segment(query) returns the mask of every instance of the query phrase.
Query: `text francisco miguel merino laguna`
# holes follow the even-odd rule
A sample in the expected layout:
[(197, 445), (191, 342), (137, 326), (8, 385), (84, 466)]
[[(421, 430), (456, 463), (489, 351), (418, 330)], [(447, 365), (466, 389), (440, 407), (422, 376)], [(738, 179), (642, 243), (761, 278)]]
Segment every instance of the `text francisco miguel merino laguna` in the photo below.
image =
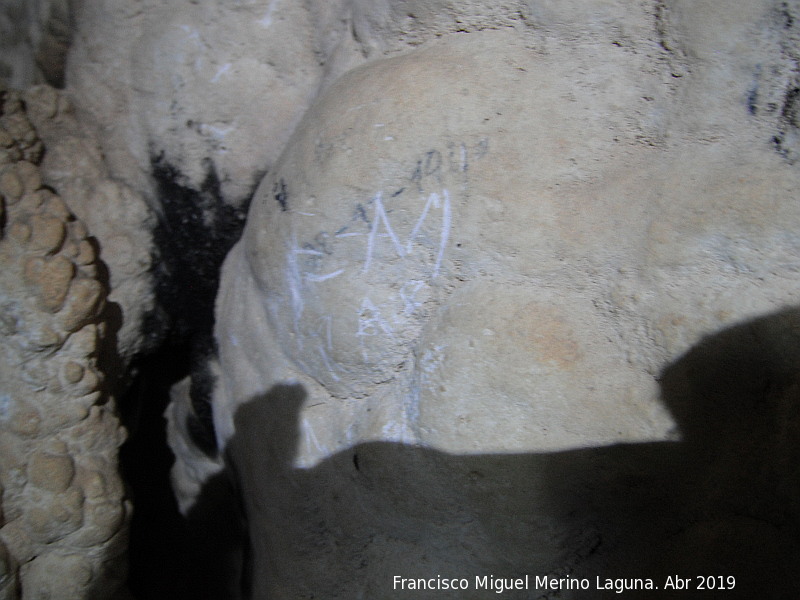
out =
[(506, 591), (535, 589), (540, 590), (614, 590), (617, 594), (630, 590), (648, 590), (663, 589), (684, 590), (688, 588), (699, 589), (732, 589), (735, 585), (735, 578), (731, 576), (725, 577), (705, 577), (689, 578), (677, 576), (668, 576), (661, 586), (656, 585), (651, 578), (608, 578), (596, 577), (594, 588), (589, 578), (583, 578), (542, 576), (510, 578), (502, 578), (491, 575), (475, 576), (472, 580), (465, 578), (446, 578), (438, 575), (434, 578), (405, 578), (395, 574), (393, 581), (393, 590), (490, 590), (499, 594)]

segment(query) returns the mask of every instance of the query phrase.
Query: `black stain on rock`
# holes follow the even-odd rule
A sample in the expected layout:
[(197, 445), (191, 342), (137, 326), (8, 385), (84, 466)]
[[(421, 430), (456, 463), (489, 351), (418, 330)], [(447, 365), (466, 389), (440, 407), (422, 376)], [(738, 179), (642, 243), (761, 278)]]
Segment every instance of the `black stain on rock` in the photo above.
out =
[(371, 225), (371, 221), (367, 215), (365, 207), (361, 203), (357, 203), (356, 207), (354, 212), (353, 221), (360, 220), (367, 224), (367, 225)]
[(425, 176), (429, 176), (437, 174), (441, 168), (442, 162), (441, 153), (437, 150), (431, 150), (426, 153), (424, 172)]
[(782, 2), (781, 5), (780, 12), (784, 22), (784, 29), (791, 29), (794, 24), (794, 18), (791, 13), (789, 6), (787, 2)]
[(158, 198), (162, 211), (154, 235), (159, 258), (155, 267), (157, 310), (148, 320), (152, 336), (162, 335), (170, 349), (174, 366), (159, 365), (161, 369), (172, 371), (174, 367), (176, 380), (191, 373), (191, 396), (194, 415), (186, 425), (191, 438), (203, 452), (212, 455), (216, 452), (210, 402), (214, 379), (206, 365), (215, 352), (213, 346), (214, 306), (222, 261), (241, 233), (246, 215), (245, 208), (236, 208), (226, 203), (222, 195), (219, 178), (210, 162), (206, 164), (207, 174), (199, 189), (192, 188), (179, 170), (167, 162), (161, 154), (151, 158), (152, 173), (157, 185)]
[(191, 188), (186, 177), (164, 159), (163, 154), (151, 158), (152, 175), (157, 185), (158, 200), (163, 212), (154, 233), (159, 259), (155, 269), (157, 301), (167, 315), (171, 333), (179, 338), (210, 334), (213, 327), (213, 308), (218, 285), (220, 267), (225, 256), (241, 234), (247, 210), (229, 205), (223, 200), (218, 175), (209, 161), (206, 166), (207, 174), (199, 189)]
[(800, 51), (797, 44), (800, 39), (800, 30), (797, 25), (798, 22), (789, 3), (782, 2), (775, 12), (771, 30), (781, 37), (777, 40), (779, 48), (775, 54), (771, 65), (757, 67), (755, 93), (751, 90), (748, 99), (748, 108), (751, 113), (774, 119), (772, 123), (771, 142), (775, 150), (779, 154), (790, 164), (797, 162), (800, 151), (800, 66)]
[(800, 99), (800, 88), (794, 87), (786, 92), (783, 108), (781, 112), (781, 118), (785, 121), (786, 125), (795, 128), (799, 127), (798, 115), (800, 111), (800, 105), (798, 105), (798, 99)]
[(758, 111), (759, 90), (761, 73), (761, 66), (758, 65), (755, 72), (754, 83), (748, 91), (746, 101), (748, 113), (753, 116), (757, 115)]
[(442, 154), (437, 150), (433, 149), (426, 152), (423, 158), (418, 159), (414, 169), (409, 178), (411, 182), (416, 183), (419, 192), (423, 192), (423, 181), (429, 177), (434, 177), (438, 183), (441, 183)]
[(288, 197), (287, 186), (284, 179), (282, 177), (279, 181), (274, 184), (273, 189), (273, 194), (274, 198), (278, 203), (284, 212), (288, 210)]
[(772, 139), (773, 144), (777, 152), (789, 162), (793, 164), (797, 159), (796, 140), (798, 136), (798, 128), (800, 128), (800, 87), (791, 87), (785, 93), (778, 123), (778, 132)]

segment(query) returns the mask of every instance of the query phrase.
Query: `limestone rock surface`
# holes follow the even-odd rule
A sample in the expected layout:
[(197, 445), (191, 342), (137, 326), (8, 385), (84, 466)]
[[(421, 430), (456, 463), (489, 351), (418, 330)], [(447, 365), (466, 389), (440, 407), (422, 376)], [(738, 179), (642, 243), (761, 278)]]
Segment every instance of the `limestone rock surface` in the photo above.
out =
[(191, 396), (191, 377), (186, 377), (171, 388), (171, 400), (166, 412), (168, 445), (176, 457), (171, 473), (171, 484), (181, 513), (185, 515), (189, 514), (207, 481), (223, 472), (224, 468), (224, 461), (213, 444), (204, 444), (198, 441), (196, 433), (199, 429), (193, 426), (198, 418)]
[(341, 31), (339, 1), (301, 3), (280, 1), (227, 3), (214, 0), (172, 2), (168, 5), (150, 0), (135, 4), (122, 0), (84, 2), (76, 16), (78, 27), (68, 66), (69, 87), (85, 116), (84, 123), (98, 125), (112, 172), (140, 191), (152, 189), (149, 174), (154, 162), (163, 161), (179, 171), (184, 186), (199, 191), (212, 177), (217, 179), (229, 203), (240, 206), (277, 155), (314, 94), (325, 70), (324, 63), (338, 41), (326, 32)]
[(152, 267), (156, 253), (153, 235), (156, 223), (156, 214), (141, 195), (128, 186), (112, 178), (105, 163), (101, 147), (89, 130), (77, 121), (71, 104), (64, 93), (46, 85), (31, 87), (24, 94), (28, 114), (46, 148), (40, 167), (43, 182), (56, 190), (79, 219), (89, 228), (107, 267), (108, 301), (113, 309), (108, 327), (114, 328), (117, 377), (121, 374), (135, 356), (151, 348), (153, 342), (146, 331), (145, 320), (155, 309), (155, 284)]
[[(218, 370), (213, 371), (215, 448), (209, 441), (207, 389), (193, 395), (196, 378), (176, 384), (167, 413), (169, 442), (177, 456), (172, 478), (182, 512), (209, 505), (209, 483), (234, 478), (250, 525), (253, 597), (394, 598), (393, 577), (466, 577), (471, 587), (457, 598), (486, 598), (473, 579), (481, 575), (583, 577), (728, 569), (743, 574), (737, 592), (757, 598), (768, 581), (790, 584), (798, 557), (798, 281), (800, 248), (798, 203), (800, 8), (796, 1), (737, 0), (724, 6), (710, 0), (627, 1), (275, 0), (39, 0), (6, 2), (0, 10), (0, 80), (62, 84), (65, 50), (75, 27), (65, 80), (69, 96), (42, 86), (4, 99), (0, 137), (2, 348), (0, 401), (3, 511), (0, 517), (0, 593), (99, 597), (113, 587), (129, 509), (114, 470), (120, 433), (99, 369), (99, 339), (115, 337), (119, 371), (152, 344), (142, 326), (155, 309), (153, 266), (166, 275), (159, 284), (191, 327), (208, 325), (216, 253), (256, 189), (244, 237), (227, 258), (217, 305)], [(74, 586), (54, 587), (57, 570)], [(581, 597), (550, 589), (543, 597)], [(165, 238), (156, 257), (153, 232)]]
[(66, 57), (72, 35), (73, 11), (78, 2), (66, 0), (7, 0), (0, 7), (0, 81), (13, 88), (22, 89), (34, 84), (47, 82), (63, 88)]
[(107, 292), (97, 277), (101, 265), (85, 224), (74, 216), (61, 197), (43, 184), (34, 149), (42, 146), (17, 94), (3, 91), (0, 96), (0, 265), (0, 443), (0, 488), (2, 492), (0, 519), (0, 588), (4, 598), (111, 598), (124, 582), (129, 504), (118, 472), (117, 451), (124, 437), (97, 362), (106, 329), (103, 316)]
[[(798, 173), (790, 147), (797, 125), (777, 105), (793, 105), (796, 24), (770, 2), (739, 3), (720, 21), (707, 2), (668, 2), (660, 5), (547, 1), (531, 8), (532, 27), (518, 22), (488, 31), (446, 32), (416, 48), (357, 67), (332, 84), (307, 113), (253, 198), (244, 235), (225, 260), (215, 327), (222, 371), (214, 402), (216, 432), (240, 483), (251, 530), (254, 597), (397, 597), (390, 577), (468, 577), (472, 589), (458, 598), (486, 597), (474, 584), (474, 575), (526, 573), (567, 577), (652, 572), (681, 559), (696, 567), (712, 555), (742, 571), (741, 588), (757, 594), (764, 565), (783, 575), (796, 563), (797, 491), (796, 447), (797, 420), (778, 417), (795, 404), (800, 324), (796, 308), (800, 268)], [(725, 556), (724, 547), (755, 535), (765, 543), (739, 544), (747, 558)], [(761, 553), (767, 539), (781, 539), (776, 553)], [(742, 482), (751, 478), (764, 482), (755, 491)], [(694, 559), (683, 552), (702, 539)]]
[(246, 0), (232, 4), (219, 0), (181, 0), (167, 4), (152, 0), (132, 4), (126, 0), (87, 0), (78, 5), (75, 16), (76, 29), (67, 70), (68, 85), (82, 114), (84, 126), (97, 126), (112, 173), (140, 192), (153, 191), (149, 175), (153, 162), (165, 162), (178, 171), (185, 186), (198, 191), (217, 178), (226, 201), (240, 207), (266, 172), (272, 167), (297, 123), (318, 93), (355, 65), (390, 54), (398, 53), (445, 34), (520, 25), (530, 12), (526, 2), (515, 0), (499, 3), (486, 0), (459, 2), (443, 0), (396, 3), (370, 0), (310, 0), (302, 3), (283, 0)]

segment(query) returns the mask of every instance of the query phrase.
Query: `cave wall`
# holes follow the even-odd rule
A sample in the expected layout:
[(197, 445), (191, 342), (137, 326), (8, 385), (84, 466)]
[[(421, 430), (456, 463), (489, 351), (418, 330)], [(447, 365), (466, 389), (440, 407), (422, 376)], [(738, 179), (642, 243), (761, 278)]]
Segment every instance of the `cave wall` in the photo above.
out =
[[(396, 597), (390, 577), (499, 575), (618, 576), (707, 569), (741, 575), (738, 595), (769, 591), (797, 564), (797, 286), (798, 14), (796, 1), (620, 1), (280, 0), (139, 0), (41, 1), (3, 6), (0, 78), (18, 88), (45, 81), (20, 96), (38, 136), (29, 140), (42, 179), (86, 225), (99, 254), (97, 277), (108, 295), (102, 312), (105, 340), (95, 359), (137, 448), (145, 448), (155, 425), (173, 452), (172, 482), (178, 509), (192, 521), (237, 533), (223, 538), (227, 597)], [(247, 532), (236, 546), (240, 516)], [(544, 597), (573, 597), (551, 589)]]
[(74, 25), (74, 12), (81, 0), (10, 0), (0, 5), (0, 80), (17, 89), (22, 89), (35, 84), (47, 83), (59, 88), (64, 86), (65, 67)]
[[(242, 488), (253, 550), (253, 597), (399, 597), (391, 577), (467, 577), (471, 587), (451, 597), (484, 598), (473, 576), (534, 574), (576, 578), (651, 577), (661, 586), (670, 572), (714, 570), (737, 574), (737, 594), (792, 593), (785, 579), (797, 561), (797, 454), (792, 432), (797, 432), (797, 245), (796, 166), (775, 137), (783, 122), (777, 110), (753, 108), (754, 78), (771, 62), (769, 81), (755, 95), (791, 101), (793, 76), (774, 28), (780, 24), (786, 44), (794, 33), (774, 4), (741, 4), (721, 24), (703, 3), (623, 6), (578, 3), (540, 8), (513, 26), (441, 36), (410, 51), (370, 61), (340, 77), (311, 106), (253, 199), (243, 237), (225, 260), (215, 323), (222, 373), (213, 402), (216, 430)], [(586, 597), (584, 591), (539, 590), (543, 597)]]

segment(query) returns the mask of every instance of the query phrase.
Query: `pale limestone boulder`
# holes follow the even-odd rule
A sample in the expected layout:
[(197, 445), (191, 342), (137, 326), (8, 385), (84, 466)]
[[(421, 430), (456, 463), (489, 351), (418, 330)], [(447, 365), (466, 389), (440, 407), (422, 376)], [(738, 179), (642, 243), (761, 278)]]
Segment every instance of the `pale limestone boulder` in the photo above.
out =
[[(346, 29), (340, 1), (299, 3), (280, 0), (229, 2), (214, 0), (172, 2), (168, 5), (152, 0), (134, 4), (123, 0), (88, 0), (76, 13), (77, 31), (69, 60), (67, 79), (86, 126), (97, 126), (112, 173), (139, 191), (154, 195), (150, 173), (155, 162), (175, 168), (184, 187), (199, 191), (211, 176), (218, 179), (225, 201), (240, 207), (278, 154), (313, 97), (327, 70), (326, 61), (340, 44), (341, 32)], [(339, 73), (361, 54), (345, 49), (337, 64)]]
[[(254, 197), (243, 237), (226, 259), (218, 301), (216, 330), (222, 376), (215, 394), (215, 427), (243, 493), (252, 538), (254, 597), (397, 597), (390, 577), (472, 577), (479, 575), (623, 576), (634, 565), (678, 565), (688, 539), (704, 537), (708, 553), (721, 552), (720, 541), (796, 530), (797, 514), (784, 515), (765, 529), (738, 520), (727, 499), (738, 498), (755, 519), (798, 501), (797, 486), (774, 493), (774, 482), (796, 474), (792, 436), (772, 426), (797, 394), (767, 394), (760, 411), (741, 410), (738, 403), (797, 380), (798, 241), (797, 172), (789, 145), (797, 124), (753, 100), (751, 75), (759, 64), (781, 63), (795, 31), (775, 27), (776, 11), (769, 4), (740, 3), (719, 26), (705, 3), (667, 3), (654, 12), (631, 10), (628, 3), (538, 3), (541, 30), (516, 28), (444, 36), (413, 51), (356, 68), (334, 83), (306, 114), (279, 160)], [(741, 581), (743, 589), (758, 590), (761, 565), (774, 559), (751, 545)], [(791, 101), (791, 80), (773, 72), (757, 94)], [(773, 460), (778, 466), (759, 491), (749, 490), (745, 481)], [(731, 46), (782, 35), (783, 43), (752, 48), (741, 58)], [(697, 21), (706, 21), (724, 53), (712, 52)], [(756, 457), (734, 477), (740, 457), (733, 438)], [(742, 437), (755, 422), (767, 441)], [(720, 469), (721, 492), (702, 478)], [(473, 587), (459, 598), (486, 597)], [(723, 390), (712, 404), (707, 388)], [(593, 24), (582, 29), (566, 17)]]
[(179, 511), (185, 516), (189, 515), (198, 497), (202, 495), (204, 485), (215, 476), (224, 476), (224, 462), (222, 456), (206, 447), (201, 447), (191, 425), (197, 422), (197, 415), (192, 402), (191, 393), (191, 377), (186, 377), (170, 389), (170, 402), (164, 414), (167, 424), (167, 442), (176, 459), (170, 473), (171, 486), (177, 502)]
[[(361, 439), (392, 439), (437, 445), (455, 451), (469, 450), (463, 442), (506, 451), (558, 449), (587, 443), (662, 438), (672, 426), (655, 401), (657, 389), (648, 370), (629, 362), (618, 320), (594, 301), (614, 292), (621, 271), (637, 269), (649, 252), (649, 223), (655, 219), (653, 175), (631, 168), (634, 159), (647, 163), (657, 151), (639, 140), (659, 111), (641, 98), (661, 82), (622, 71), (602, 88), (565, 78), (562, 56), (542, 55), (529, 48), (530, 39), (509, 31), (455, 36), (431, 48), (357, 69), (346, 76), (310, 111), (272, 176), (265, 180), (254, 200), (244, 238), (230, 257), (219, 305), (224, 317), (226, 300), (254, 294), (270, 323), (284, 356), (298, 369), (339, 399), (366, 398), (383, 408), (349, 429), (352, 438), (319, 440), (327, 451)], [(541, 433), (548, 419), (537, 418), (530, 403), (516, 403), (518, 381), (547, 374), (538, 384), (554, 415), (598, 385), (650, 390), (649, 398), (632, 392), (613, 399), (608, 414), (627, 414), (631, 422), (620, 431), (605, 431), (594, 416), (568, 430), (525, 436), (522, 445), (497, 435), (479, 415), (460, 433), (451, 426), (416, 423), (429, 404), (439, 407), (464, 400), (464, 386), (478, 387), (485, 359), (487, 389), (468, 394), (488, 401), (488, 410), (507, 423), (536, 422)], [(492, 354), (510, 348), (507, 359), (525, 377), (494, 380)], [(572, 369), (599, 374), (596, 383), (566, 392)], [(645, 223), (638, 232), (609, 226), (621, 217)], [(227, 319), (220, 329), (219, 343), (233, 347), (245, 332), (226, 335)], [(233, 378), (247, 398), (253, 377)], [(579, 339), (583, 331), (594, 331), (591, 351)], [(596, 197), (589, 212), (579, 210), (585, 194)], [(612, 365), (623, 368), (603, 384)], [(520, 230), (506, 223), (536, 223)], [(450, 385), (434, 385), (445, 372)], [(517, 336), (523, 352), (508, 341)], [(223, 438), (231, 431), (221, 420)], [(493, 90), (507, 90), (498, 100)], [(566, 398), (552, 397), (558, 388)], [(466, 353), (473, 348), (478, 363)]]
[(221, 0), (177, 0), (166, 5), (156, 0), (146, 0), (132, 4), (126, 0), (84, 0), (75, 7), (75, 29), (67, 69), (67, 87), (74, 97), (84, 127), (96, 127), (112, 173), (138, 191), (155, 197), (151, 173), (154, 163), (171, 166), (185, 188), (200, 191), (211, 177), (218, 179), (225, 202), (242, 207), (264, 174), (273, 166), (297, 123), (315, 97), (347, 70), (366, 61), (407, 51), (445, 34), (536, 25), (526, 1), (514, 0), (500, 3), (484, 0), (455, 2), (444, 0), (395, 3), (382, 0), (315, 0), (301, 3), (284, 0), (242, 0), (232, 3)]

